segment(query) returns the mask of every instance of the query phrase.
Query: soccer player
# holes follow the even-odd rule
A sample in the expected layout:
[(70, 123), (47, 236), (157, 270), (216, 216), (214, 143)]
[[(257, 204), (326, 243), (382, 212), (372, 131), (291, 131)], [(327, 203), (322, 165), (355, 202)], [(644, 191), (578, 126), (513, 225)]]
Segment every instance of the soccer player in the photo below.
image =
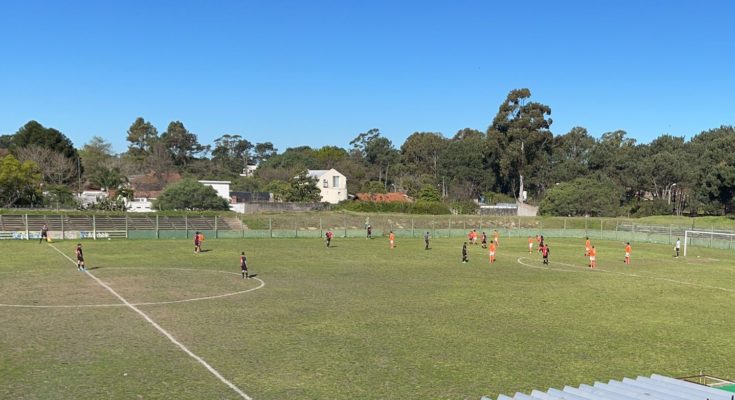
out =
[(327, 231), (325, 235), (326, 241), (326, 246), (329, 247), (331, 246), (331, 242), (333, 235), (334, 234), (330, 231)]
[(487, 236), (485, 232), (482, 232), (481, 242), (482, 246), (482, 248), (487, 248)]
[[(534, 241), (532, 237), (530, 236), (528, 236), (528, 244), (529, 254), (532, 254), (533, 245)], [(538, 241), (538, 237), (537, 235), (537, 239)]]
[(394, 242), (395, 240), (395, 236), (392, 230), (391, 230), (389, 234), (389, 239), (390, 247), (392, 250), (395, 246)]
[(495, 258), (496, 246), (495, 242), (491, 240), (490, 242), (489, 249), (489, 260), (491, 264), (495, 262)]
[(632, 251), (631, 246), (629, 242), (626, 243), (625, 252), (625, 256), (624, 263), (629, 265), (631, 260), (630, 259), (631, 249)]
[(496, 246), (499, 246), (499, 232), (496, 230), (494, 230), (493, 233), (494, 239), (493, 241)]
[(549, 262), (548, 258), (550, 251), (548, 244), (544, 244), (544, 245), (541, 249), (540, 248), (543, 259), (543, 264), (549, 265)]
[(585, 256), (589, 256), (591, 247), (591, 242), (589, 238), (590, 237), (586, 237), (585, 246)]
[(196, 231), (194, 237), (194, 253), (197, 254), (201, 251), (201, 243), (200, 239), (201, 239), (199, 231)]
[(541, 252), (543, 247), (545, 243), (544, 242), (544, 236), (542, 235), (540, 236), (538, 252)]
[(82, 243), (78, 243), (76, 249), (75, 253), (76, 252), (78, 271), (86, 271), (82, 247)]
[(681, 242), (680, 243), (680, 238), (677, 238), (675, 245), (675, 253), (676, 253), (675, 257), (679, 257)]
[(462, 252), (462, 263), (466, 263), (469, 261), (468, 256), (467, 242), (465, 242), (463, 243)]
[(249, 279), (247, 261), (244, 252), (241, 252), (240, 261), (241, 271), (242, 275), (242, 279)]
[(44, 223), (41, 229), (40, 236), (39, 244), (45, 239), (47, 242), (48, 240), (48, 228), (47, 224)]
[(589, 267), (591, 268), (595, 268), (596, 266), (596, 250), (594, 245), (592, 245), (589, 252), (589, 260), (590, 262)]
[(368, 224), (367, 227), (367, 239), (372, 239), (372, 226)]
[(429, 248), (430, 235), (428, 231), (424, 234), (425, 248), (425, 250), (429, 250), (430, 246)]

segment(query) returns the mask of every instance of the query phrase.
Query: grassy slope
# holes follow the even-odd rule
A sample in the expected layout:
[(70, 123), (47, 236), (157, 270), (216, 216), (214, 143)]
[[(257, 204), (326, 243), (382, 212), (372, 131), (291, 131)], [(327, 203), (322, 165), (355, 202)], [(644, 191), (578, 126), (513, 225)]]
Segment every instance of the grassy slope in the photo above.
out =
[[(552, 240), (552, 270), (541, 269), (537, 254), (527, 255), (524, 240), (502, 239), (498, 262), (491, 267), (479, 246), (471, 248), (469, 265), (460, 264), (460, 240), (434, 240), (430, 251), (424, 251), (422, 240), (401, 240), (392, 252), (384, 239), (335, 239), (335, 248), (327, 249), (316, 239), (207, 240), (208, 252), (194, 256), (185, 240), (84, 242), (91, 271), (131, 301), (172, 300), (218, 294), (255, 287), (257, 283), (210, 271), (238, 271), (238, 253), (246, 250), (252, 270), (267, 283), (262, 290), (205, 302), (141, 306), (151, 317), (255, 399), (312, 398), (469, 398), (655, 372), (673, 375), (691, 374), (703, 370), (714, 375), (735, 377), (730, 357), (735, 348), (730, 339), (735, 325), (726, 312), (735, 304), (735, 269), (730, 261), (733, 253), (697, 249), (691, 258), (672, 259), (670, 246), (634, 244), (634, 266), (622, 265), (622, 243), (598, 242), (600, 272), (587, 271), (579, 240)], [(0, 307), (0, 398), (237, 398), (233, 393), (131, 311), (125, 308), (23, 309)], [(2, 242), (4, 261), (0, 269), (0, 303), (53, 304), (112, 303), (115, 299), (49, 247), (32, 242)], [(56, 245), (71, 256), (74, 244), (62, 241)], [(195, 271), (153, 269), (166, 267), (187, 268)]]

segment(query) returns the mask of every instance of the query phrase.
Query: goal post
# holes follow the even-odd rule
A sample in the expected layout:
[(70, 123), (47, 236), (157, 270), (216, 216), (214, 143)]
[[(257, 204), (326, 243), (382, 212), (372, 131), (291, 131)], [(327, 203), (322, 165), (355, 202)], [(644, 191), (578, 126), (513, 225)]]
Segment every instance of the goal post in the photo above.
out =
[(730, 232), (718, 231), (687, 230), (684, 232), (683, 255), (687, 256), (690, 246), (725, 249), (731, 249), (735, 248), (735, 233)]

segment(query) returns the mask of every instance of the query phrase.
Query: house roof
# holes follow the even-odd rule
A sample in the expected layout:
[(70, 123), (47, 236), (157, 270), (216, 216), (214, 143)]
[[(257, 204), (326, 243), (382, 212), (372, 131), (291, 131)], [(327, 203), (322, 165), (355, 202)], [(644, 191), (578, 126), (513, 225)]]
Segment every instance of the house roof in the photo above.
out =
[(318, 178), (330, 172), (333, 172), (342, 176), (344, 176), (343, 174), (336, 170), (332, 168), (333, 169), (325, 170), (307, 170), (307, 175), (311, 177)]
[(358, 193), (355, 195), (356, 199), (360, 201), (381, 202), (396, 202), (409, 203), (414, 201), (412, 199), (404, 193), (398, 192), (392, 192), (390, 193)]

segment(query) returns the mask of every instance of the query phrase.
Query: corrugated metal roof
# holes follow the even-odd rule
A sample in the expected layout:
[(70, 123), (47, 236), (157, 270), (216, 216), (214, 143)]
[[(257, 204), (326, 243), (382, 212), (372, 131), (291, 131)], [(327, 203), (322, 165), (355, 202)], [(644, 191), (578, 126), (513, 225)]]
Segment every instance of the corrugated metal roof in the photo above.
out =
[[(512, 397), (500, 394), (496, 400), (735, 400), (735, 395), (727, 391), (654, 374), (649, 377), (639, 377), (635, 379), (625, 378), (621, 381), (611, 380), (607, 383), (595, 382), (592, 386), (583, 384), (577, 388), (566, 386), (561, 390), (552, 388), (544, 392), (534, 390), (529, 394), (517, 393)], [(492, 400), (488, 397), (484, 397), (480, 400)]]

